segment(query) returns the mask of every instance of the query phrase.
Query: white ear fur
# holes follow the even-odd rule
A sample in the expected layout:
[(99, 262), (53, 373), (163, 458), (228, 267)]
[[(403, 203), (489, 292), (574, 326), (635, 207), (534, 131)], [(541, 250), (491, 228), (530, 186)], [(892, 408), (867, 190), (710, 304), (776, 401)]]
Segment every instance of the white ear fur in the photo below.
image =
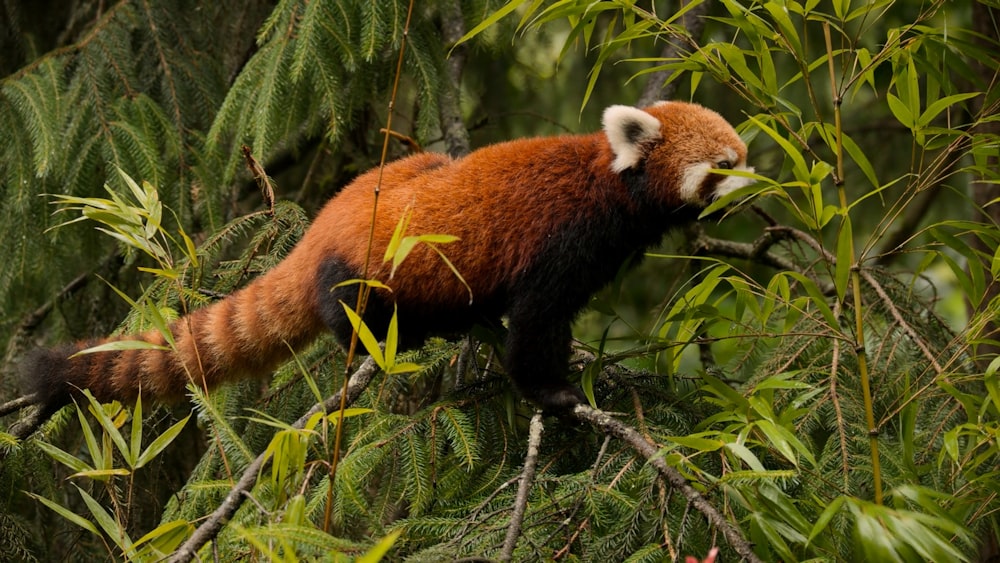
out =
[(612, 165), (612, 172), (619, 173), (638, 164), (643, 157), (642, 146), (646, 143), (657, 140), (661, 138), (660, 129), (661, 124), (657, 118), (642, 110), (634, 107), (621, 105), (614, 105), (607, 108), (603, 115), (603, 126), (610, 145), (616, 157)]

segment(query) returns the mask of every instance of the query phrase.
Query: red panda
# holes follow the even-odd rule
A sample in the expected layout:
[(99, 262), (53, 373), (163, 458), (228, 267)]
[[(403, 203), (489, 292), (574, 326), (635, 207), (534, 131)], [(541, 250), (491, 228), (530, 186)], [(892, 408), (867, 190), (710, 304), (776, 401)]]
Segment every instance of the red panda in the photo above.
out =
[[(429, 335), (458, 335), (478, 323), (497, 326), (506, 315), (505, 370), (523, 395), (548, 411), (567, 409), (584, 400), (581, 392), (565, 380), (572, 322), (593, 293), (608, 283), (628, 258), (658, 242), (669, 229), (695, 219), (710, 202), (750, 183), (745, 176), (713, 174), (712, 169), (746, 170), (746, 147), (733, 128), (719, 114), (693, 103), (665, 102), (644, 109), (615, 105), (603, 112), (603, 132), (516, 140), (488, 146), (459, 159), (433, 153), (416, 154), (383, 167), (371, 256), (382, 257), (401, 215), (411, 213), (408, 234), (450, 234), (460, 239), (441, 248), (468, 285), (468, 289), (432, 249), (418, 246), (390, 278), (388, 268), (374, 259), (368, 276), (392, 288), (373, 292), (364, 318), (376, 334), (384, 334), (394, 306), (398, 308), (401, 345), (418, 347)], [(269, 372), (328, 328), (345, 346), (353, 330), (340, 302), (354, 306), (358, 286), (337, 286), (342, 281), (363, 278), (375, 189), (380, 175), (377, 169), (361, 175), (326, 204), (300, 242), (280, 264), (240, 290), (171, 324), (176, 350), (151, 349), (101, 352), (69, 357), (76, 351), (112, 340), (141, 340), (165, 346), (164, 337), (156, 331), (73, 344), (49, 350), (36, 350), (22, 363), (22, 374), (46, 417), (70, 400), (81, 389), (89, 389), (99, 400), (134, 400), (138, 395), (159, 400), (181, 399), (189, 382), (211, 388), (225, 381)]]

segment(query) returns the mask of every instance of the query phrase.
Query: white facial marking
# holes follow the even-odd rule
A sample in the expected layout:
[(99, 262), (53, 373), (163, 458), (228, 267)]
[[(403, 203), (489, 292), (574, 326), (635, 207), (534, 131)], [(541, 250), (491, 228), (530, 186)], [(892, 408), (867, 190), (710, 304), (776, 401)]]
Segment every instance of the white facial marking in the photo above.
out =
[[(715, 200), (721, 198), (730, 193), (753, 183), (753, 179), (741, 176), (727, 175), (714, 186), (711, 194), (701, 194), (701, 188), (715, 165), (708, 163), (698, 163), (688, 167), (685, 171), (680, 184), (680, 194), (682, 201), (690, 204), (706, 206)], [(735, 166), (734, 170), (744, 172), (753, 173), (754, 169), (745, 165)], [(726, 151), (732, 155), (732, 161), (736, 160), (736, 152)], [(703, 195), (708, 195), (707, 200)]]
[[(748, 177), (736, 176), (730, 175), (716, 185), (714, 191), (714, 198), (718, 199), (732, 192), (752, 184), (754, 180)], [(734, 168), (734, 170), (751, 173), (754, 173), (754, 168), (743, 165)]]
[(661, 138), (659, 120), (655, 117), (638, 108), (621, 105), (614, 105), (607, 108), (603, 115), (603, 124), (606, 135), (615, 157), (611, 167), (613, 172), (618, 173), (635, 166), (641, 161), (644, 155), (642, 150), (643, 145)]
[(705, 163), (700, 163), (689, 166), (684, 172), (680, 187), (680, 194), (682, 201), (694, 204), (701, 204), (703, 203), (699, 194), (700, 189), (704, 182), (707, 178), (712, 165)]

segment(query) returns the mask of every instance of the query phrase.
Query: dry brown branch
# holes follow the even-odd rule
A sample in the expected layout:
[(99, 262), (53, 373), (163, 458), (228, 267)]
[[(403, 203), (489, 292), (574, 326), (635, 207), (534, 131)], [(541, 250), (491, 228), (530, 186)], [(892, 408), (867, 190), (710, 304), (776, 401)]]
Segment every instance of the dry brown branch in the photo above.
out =
[(516, 546), (527, 505), (529, 493), (533, 484), (543, 428), (541, 411), (537, 411), (530, 421), (528, 447), (523, 470), (520, 479), (513, 512), (500, 557), (500, 561), (511, 561)]
[(675, 469), (667, 464), (663, 457), (658, 455), (658, 448), (646, 442), (638, 431), (603, 412), (586, 405), (577, 405), (572, 414), (576, 419), (590, 424), (603, 434), (614, 436), (625, 441), (642, 457), (676, 490), (683, 494), (690, 504), (704, 516), (724, 536), (731, 547), (746, 561), (755, 562), (761, 561), (755, 554), (750, 543), (738, 528), (733, 524), (714, 506), (710, 503)]
[(693, 254), (704, 254), (749, 260), (778, 270), (793, 271), (812, 279), (824, 295), (834, 294), (836, 290), (833, 283), (818, 278), (811, 272), (803, 268), (786, 258), (771, 252), (769, 248), (781, 240), (791, 237), (803, 240), (812, 247), (817, 248), (832, 260), (832, 257), (818, 246), (815, 240), (800, 231), (786, 227), (769, 227), (754, 243), (742, 243), (708, 236), (698, 224), (692, 227), (693, 236), (689, 237)]

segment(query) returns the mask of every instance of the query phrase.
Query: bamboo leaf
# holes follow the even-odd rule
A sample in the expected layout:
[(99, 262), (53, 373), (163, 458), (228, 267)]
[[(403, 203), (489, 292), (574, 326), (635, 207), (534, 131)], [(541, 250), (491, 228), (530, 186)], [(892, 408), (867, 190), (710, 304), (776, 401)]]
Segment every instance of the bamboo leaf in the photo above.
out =
[(179, 421), (157, 436), (141, 454), (139, 454), (134, 467), (137, 469), (142, 467), (162, 452), (180, 433), (190, 418), (190, 414)]
[(916, 127), (915, 117), (908, 106), (897, 97), (891, 93), (887, 93), (886, 97), (888, 104), (890, 110), (899, 123), (911, 130)]
[(97, 536), (101, 535), (99, 530), (93, 523), (55, 502), (34, 493), (26, 492), (27, 495), (37, 500), (58, 514), (63, 518), (76, 525), (88, 531)]
[(806, 544), (807, 545), (811, 544), (827, 527), (832, 520), (840, 511), (845, 501), (845, 496), (837, 496), (832, 502), (828, 503), (810, 531)]
[(368, 353), (380, 368), (384, 370), (387, 368), (386, 361), (378, 341), (367, 326), (357, 314), (348, 305), (341, 301), (341, 304), (354, 330)]
[(388, 553), (399, 537), (401, 533), (400, 531), (395, 531), (388, 534), (380, 540), (368, 551), (356, 559), (356, 563), (377, 563), (382, 560), (384, 556)]
[[(135, 551), (142, 547), (149, 547), (159, 554), (165, 554), (173, 552), (194, 530), (194, 526), (184, 520), (174, 520), (162, 524), (147, 533), (135, 542), (132, 547)], [(149, 546), (145, 546), (148, 542)]]
[[(132, 415), (130, 445), (129, 449), (134, 455), (138, 456), (142, 445), (143, 421), (141, 389), (137, 398), (135, 405), (132, 410)], [(140, 467), (137, 462), (130, 465), (134, 468)]]
[(134, 468), (134, 461), (137, 453), (133, 454), (130, 450), (116, 423), (109, 416), (104, 407), (88, 390), (84, 390), (84, 394), (90, 403), (89, 411), (94, 415), (104, 432), (112, 441), (118, 449), (129, 467)]
[(77, 486), (77, 489), (91, 513), (97, 523), (108, 537), (119, 547), (124, 551), (129, 551), (132, 547), (132, 542), (125, 531), (125, 527), (117, 521), (115, 517), (89, 494), (83, 489)]
[(496, 24), (498, 21), (517, 10), (526, 0), (510, 0), (495, 12), (475, 26), (456, 42), (455, 46), (461, 45), (470, 39), (481, 33), (488, 28)]
[(90, 465), (56, 446), (40, 440), (36, 442), (37, 447), (56, 461), (64, 465), (77, 473), (94, 470)]
[(838, 300), (843, 301), (845, 296), (854, 262), (854, 251), (852, 227), (849, 215), (844, 214), (840, 232), (838, 236), (836, 265), (835, 274), (835, 284)]

